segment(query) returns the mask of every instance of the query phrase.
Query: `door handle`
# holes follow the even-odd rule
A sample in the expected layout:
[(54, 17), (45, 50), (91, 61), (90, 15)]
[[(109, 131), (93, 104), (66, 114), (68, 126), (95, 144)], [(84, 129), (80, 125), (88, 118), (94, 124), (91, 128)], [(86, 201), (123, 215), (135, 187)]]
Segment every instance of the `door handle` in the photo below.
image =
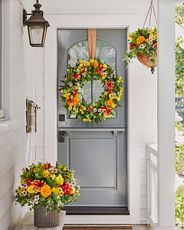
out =
[(65, 142), (66, 132), (67, 131), (58, 131), (58, 142), (60, 143), (64, 143)]

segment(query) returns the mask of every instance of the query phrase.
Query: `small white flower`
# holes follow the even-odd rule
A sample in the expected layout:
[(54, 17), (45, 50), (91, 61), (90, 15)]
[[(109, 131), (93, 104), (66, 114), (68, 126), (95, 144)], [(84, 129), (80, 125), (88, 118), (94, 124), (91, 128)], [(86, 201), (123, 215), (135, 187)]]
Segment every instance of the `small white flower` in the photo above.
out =
[(32, 201), (30, 201), (29, 206), (33, 206), (34, 204), (34, 202)]
[(55, 174), (59, 171), (56, 169), (54, 169), (53, 172)]
[(102, 110), (100, 109), (98, 109), (98, 111), (100, 114)]
[(34, 204), (38, 204), (39, 202), (40, 201), (36, 200), (35, 199)]
[(140, 47), (142, 49), (146, 48), (145, 47), (145, 44), (141, 44)]
[(92, 110), (95, 112), (97, 112), (97, 109), (95, 108)]
[(69, 85), (71, 88), (73, 86), (72, 82), (70, 82)]
[(27, 195), (27, 191), (22, 191), (22, 195), (25, 196)]
[(39, 198), (39, 195), (36, 195), (34, 198), (34, 200), (39, 200), (40, 196)]

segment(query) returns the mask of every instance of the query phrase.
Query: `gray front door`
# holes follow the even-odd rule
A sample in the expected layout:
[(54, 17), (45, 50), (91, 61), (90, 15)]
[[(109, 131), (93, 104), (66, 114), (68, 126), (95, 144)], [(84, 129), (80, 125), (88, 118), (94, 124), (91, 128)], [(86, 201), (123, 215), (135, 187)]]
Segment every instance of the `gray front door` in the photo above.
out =
[[(103, 207), (127, 207), (127, 115), (127, 102), (126, 89), (127, 84), (125, 63), (122, 60), (126, 49), (127, 31), (118, 29), (97, 29), (97, 46), (96, 50), (97, 56), (101, 60), (110, 64), (112, 68), (116, 70), (117, 74), (123, 76), (125, 87), (125, 93), (120, 103), (121, 105), (117, 110), (116, 116), (112, 119), (108, 119), (98, 124), (94, 123), (86, 123), (74, 117), (69, 117), (67, 110), (63, 107), (63, 103), (58, 100), (58, 161), (66, 164), (75, 170), (77, 179), (81, 187), (81, 195), (77, 202), (70, 205), (70, 207), (89, 207), (99, 209)], [(58, 29), (58, 88), (64, 79), (67, 66), (69, 64), (73, 65), (79, 59), (88, 59), (87, 33), (87, 29)], [(98, 95), (98, 87), (93, 89), (94, 93)], [(91, 86), (86, 84), (86, 88)]]

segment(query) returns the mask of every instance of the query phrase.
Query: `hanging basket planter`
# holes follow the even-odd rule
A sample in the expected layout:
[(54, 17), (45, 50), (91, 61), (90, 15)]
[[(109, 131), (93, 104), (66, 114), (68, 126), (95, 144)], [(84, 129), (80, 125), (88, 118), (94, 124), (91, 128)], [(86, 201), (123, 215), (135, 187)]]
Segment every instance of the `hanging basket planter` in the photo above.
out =
[(129, 37), (128, 44), (129, 48), (126, 53), (126, 59), (128, 65), (130, 63), (132, 59), (137, 58), (139, 61), (141, 63), (149, 68), (151, 68), (151, 72), (154, 73), (154, 69), (157, 65), (157, 31), (155, 27), (153, 28), (140, 28), (137, 30), (131, 33), (129, 33)]
[(151, 60), (149, 56), (145, 54), (139, 53), (136, 55), (138, 60), (139, 60), (140, 63), (148, 67), (149, 68), (151, 68), (152, 75), (154, 73), (155, 69), (155, 68), (157, 65), (157, 54), (155, 51), (155, 55)]
[[(133, 32), (128, 34), (129, 37), (128, 42), (128, 49), (126, 53), (125, 59), (127, 62), (127, 66), (131, 61), (132, 59), (137, 58), (141, 64), (151, 69), (152, 74), (153, 74), (157, 65), (157, 31), (156, 27), (151, 27), (152, 19), (152, 14), (154, 18), (157, 26), (157, 20), (156, 13), (154, 5), (154, 0), (151, 0), (149, 8), (142, 28), (138, 28), (137, 30)], [(148, 24), (147, 28), (146, 24)]]

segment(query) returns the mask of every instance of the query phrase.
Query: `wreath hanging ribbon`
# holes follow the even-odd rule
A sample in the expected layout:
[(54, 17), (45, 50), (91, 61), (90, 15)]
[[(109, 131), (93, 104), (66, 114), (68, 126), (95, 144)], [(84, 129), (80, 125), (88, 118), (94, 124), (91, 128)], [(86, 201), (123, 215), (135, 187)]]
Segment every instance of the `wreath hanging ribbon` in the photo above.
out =
[[(85, 122), (90, 122), (94, 121), (97, 123), (108, 118), (112, 118), (116, 116), (116, 108), (119, 104), (118, 103), (121, 99), (123, 92), (122, 77), (116, 75), (113, 69), (106, 63), (104, 63), (97, 59), (95, 59), (96, 53), (96, 29), (92, 29), (88, 31), (88, 42), (89, 54), (91, 58), (88, 60), (79, 60), (74, 67), (69, 65), (65, 76), (64, 85), (61, 90), (61, 99), (64, 103), (65, 108), (67, 108), (70, 115), (75, 115), (76, 118), (80, 118)], [(103, 91), (96, 101), (93, 97), (91, 103), (87, 103), (81, 90), (84, 86), (84, 82), (91, 82), (93, 81), (100, 81), (103, 89)]]

